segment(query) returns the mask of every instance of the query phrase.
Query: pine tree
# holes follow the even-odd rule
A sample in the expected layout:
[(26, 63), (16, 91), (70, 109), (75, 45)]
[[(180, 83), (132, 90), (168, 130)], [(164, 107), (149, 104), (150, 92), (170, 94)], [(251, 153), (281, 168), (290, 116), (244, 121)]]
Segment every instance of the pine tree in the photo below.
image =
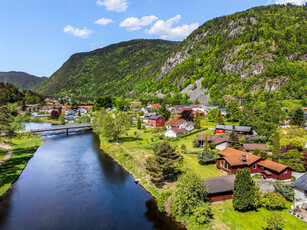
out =
[(280, 141), (279, 132), (277, 131), (274, 133), (273, 144), (272, 159), (273, 161), (278, 162), (278, 161), (280, 157)]
[(26, 109), (26, 104), (24, 100), (23, 100), (21, 105), (21, 109), (20, 107), (21, 111), (25, 111)]
[(1, 106), (0, 109), (0, 134), (6, 133), (11, 131), (11, 122), (13, 122), (13, 118), (11, 114), (8, 106)]
[(156, 185), (159, 189), (160, 188), (162, 187), (164, 183), (163, 170), (156, 157), (149, 157), (146, 161), (146, 169), (148, 172), (150, 176), (151, 182)]
[(166, 107), (165, 103), (163, 103), (159, 109), (158, 112), (158, 114), (164, 117), (166, 121), (170, 118), (171, 114), (171, 113)]
[(254, 208), (258, 205), (256, 197), (256, 187), (255, 183), (250, 174), (250, 170), (248, 168), (244, 169), (238, 169), (234, 183), (233, 198), (233, 206), (236, 210), (241, 211), (245, 211), (250, 210)]
[(197, 111), (195, 117), (194, 121), (195, 129), (200, 129), (200, 115)]
[(207, 135), (205, 135), (205, 139), (203, 145), (203, 147), (205, 151), (209, 151), (209, 143), (207, 137)]
[(227, 147), (230, 147), (240, 150), (242, 149), (242, 147), (240, 143), (238, 135), (235, 131), (235, 127), (234, 125), (231, 133), (227, 142)]
[(304, 111), (300, 108), (296, 109), (292, 114), (291, 119), (291, 124), (294, 125), (299, 126), (303, 126), (305, 122)]
[(62, 113), (62, 107), (60, 106), (59, 105), (58, 110), (59, 115), (63, 114)]
[(137, 120), (137, 129), (141, 129), (141, 121), (139, 117)]
[(216, 115), (214, 122), (215, 122), (220, 125), (223, 125), (224, 123), (224, 118), (222, 114), (221, 115), (221, 110), (218, 110), (218, 113)]

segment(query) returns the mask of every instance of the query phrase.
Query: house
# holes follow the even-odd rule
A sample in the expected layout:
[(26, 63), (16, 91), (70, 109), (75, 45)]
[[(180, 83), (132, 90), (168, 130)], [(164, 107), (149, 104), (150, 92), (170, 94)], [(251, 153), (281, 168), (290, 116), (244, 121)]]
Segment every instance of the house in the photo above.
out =
[(204, 119), (204, 115), (205, 115), (204, 111), (198, 110), (195, 110), (191, 113), (194, 115), (194, 119), (195, 117), (197, 112), (200, 116), (200, 119), (203, 120)]
[(189, 121), (188, 123), (187, 121), (186, 128), (188, 131), (189, 132), (195, 129), (195, 126), (193, 122), (191, 121)]
[(219, 152), (220, 157), (216, 159), (217, 167), (220, 171), (227, 173), (236, 174), (238, 169), (249, 168), (252, 175), (257, 174), (261, 175), (264, 179), (271, 180), (275, 180), (290, 181), (292, 174), (292, 170), (290, 167), (268, 160), (262, 158), (246, 152), (238, 150), (233, 148), (227, 147), (227, 148)]
[(148, 118), (149, 119), (148, 126), (151, 127), (164, 127), (165, 125), (165, 118), (159, 115), (155, 115)]
[(164, 133), (166, 137), (176, 138), (182, 135), (187, 133), (188, 131), (187, 129), (183, 128), (173, 128), (169, 129)]
[(206, 178), (203, 180), (207, 183), (208, 187), (208, 193), (207, 197), (209, 202), (215, 202), (227, 200), (233, 199), (232, 198), (234, 186), (235, 175), (229, 175), (227, 176), (223, 176), (210, 178)]
[(187, 123), (188, 122), (183, 119), (174, 119), (170, 120), (167, 124), (166, 122), (166, 128), (169, 129), (173, 128), (177, 128), (182, 129), (180, 128), (185, 128), (187, 124)]
[(248, 126), (240, 126), (224, 125), (216, 125), (214, 133), (219, 134), (229, 132), (231, 132), (233, 129), (234, 126), (234, 131), (238, 133), (239, 134), (247, 135), (251, 135), (253, 134), (253, 130), (252, 127)]
[(304, 203), (306, 203), (307, 205), (307, 173), (305, 174), (293, 182), (292, 183), (294, 190), (295, 194), (294, 196), (295, 200), (295, 204), (296, 206), (300, 206)]
[[(215, 145), (216, 149), (223, 150), (227, 147), (227, 140), (228, 142), (229, 136), (227, 135), (207, 135), (206, 134), (208, 143), (213, 143)], [(201, 147), (203, 147), (205, 139), (205, 135), (197, 135), (197, 140), (198, 140)]]
[(258, 149), (264, 152), (267, 152), (268, 150), (267, 146), (264, 144), (255, 144), (243, 143), (243, 149), (248, 152), (251, 152), (255, 150), (256, 149)]

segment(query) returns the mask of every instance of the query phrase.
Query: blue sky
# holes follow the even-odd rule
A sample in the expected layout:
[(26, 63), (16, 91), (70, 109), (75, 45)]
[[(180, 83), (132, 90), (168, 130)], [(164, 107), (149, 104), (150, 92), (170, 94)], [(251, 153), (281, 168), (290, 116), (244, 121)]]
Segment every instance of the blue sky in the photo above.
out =
[(200, 25), (213, 18), (245, 10), (255, 6), (265, 5), (273, 3), (282, 3), (289, 2), (301, 4), (307, 0), (192, 0), (188, 1), (178, 0), (28, 0), (24, 1), (0, 0), (0, 71), (22, 71), (39, 76), (49, 76), (59, 68), (73, 53), (89, 51), (122, 41), (140, 38), (154, 39), (159, 38), (181, 41), (192, 31)]

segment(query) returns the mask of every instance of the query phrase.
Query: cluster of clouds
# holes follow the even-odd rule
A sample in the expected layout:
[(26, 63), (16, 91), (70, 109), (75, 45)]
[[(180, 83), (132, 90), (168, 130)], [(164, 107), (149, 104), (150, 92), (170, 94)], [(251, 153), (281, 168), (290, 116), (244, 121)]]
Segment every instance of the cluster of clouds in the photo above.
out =
[(303, 5), (307, 3), (307, 0), (275, 0), (275, 2), (273, 3), (278, 4), (287, 4), (289, 3), (295, 5)]

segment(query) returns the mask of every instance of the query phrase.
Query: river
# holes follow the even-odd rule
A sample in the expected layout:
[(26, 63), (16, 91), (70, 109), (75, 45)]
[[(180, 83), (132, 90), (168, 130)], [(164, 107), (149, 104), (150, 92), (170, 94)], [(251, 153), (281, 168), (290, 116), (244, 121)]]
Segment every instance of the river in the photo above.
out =
[(40, 146), (17, 181), (13, 185), (11, 190), (0, 202), (0, 230), (48, 230), (109, 229), (183, 229), (179, 225), (164, 214), (159, 212), (151, 195), (146, 192), (140, 185), (135, 184), (132, 176), (99, 148), (99, 139), (94, 133), (84, 133), (75, 135), (43, 138), (44, 144)]

